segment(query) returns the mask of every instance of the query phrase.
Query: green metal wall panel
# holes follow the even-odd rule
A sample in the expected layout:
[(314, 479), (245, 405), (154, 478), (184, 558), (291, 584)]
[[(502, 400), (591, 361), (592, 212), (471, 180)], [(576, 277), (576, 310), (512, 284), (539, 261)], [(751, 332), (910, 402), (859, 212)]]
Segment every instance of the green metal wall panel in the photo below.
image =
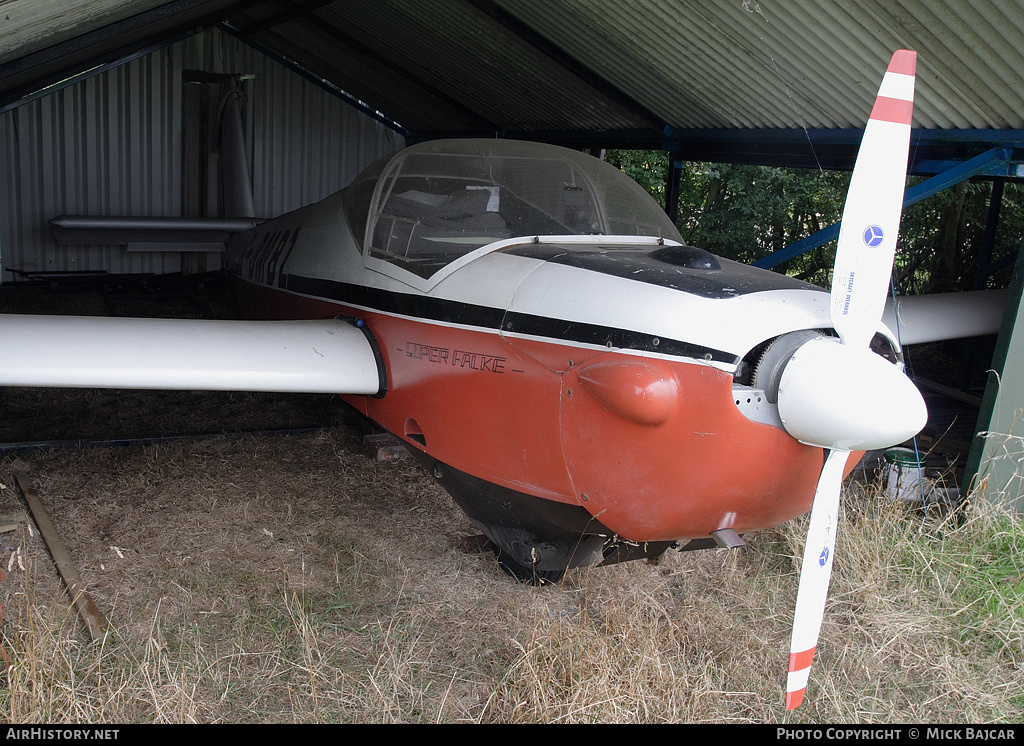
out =
[(977, 494), (982, 498), (1005, 505), (1019, 514), (1024, 513), (1024, 307), (1024, 261), (1017, 260), (1003, 323), (994, 357), (979, 418), (978, 429), (968, 460), (965, 487), (980, 488)]

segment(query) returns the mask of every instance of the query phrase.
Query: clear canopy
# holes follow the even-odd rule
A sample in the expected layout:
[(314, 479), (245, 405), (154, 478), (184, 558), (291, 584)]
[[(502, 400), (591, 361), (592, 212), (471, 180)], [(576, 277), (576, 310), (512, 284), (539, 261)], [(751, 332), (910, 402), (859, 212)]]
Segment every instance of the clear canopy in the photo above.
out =
[(426, 278), (464, 254), (493, 242), (514, 237), (560, 235), (637, 235), (681, 240), (677, 230), (656, 202), (639, 186), (619, 170), (590, 155), (550, 145), (508, 140), (471, 139), (436, 141), (411, 146), (369, 168), (346, 189), (346, 213), (355, 236), (363, 238), (365, 251)]

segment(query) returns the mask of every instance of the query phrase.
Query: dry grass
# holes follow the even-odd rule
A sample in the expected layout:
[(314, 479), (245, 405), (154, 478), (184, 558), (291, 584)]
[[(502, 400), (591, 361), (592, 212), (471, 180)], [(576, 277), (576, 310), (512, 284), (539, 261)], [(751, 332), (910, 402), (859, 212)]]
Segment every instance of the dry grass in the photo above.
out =
[[(42, 544), (27, 528), (6, 538), (7, 577), (1, 582), (3, 646), (11, 661), (0, 709), (12, 722), (1020, 722), (1023, 714), (1024, 537), (1017, 522), (990, 512), (973, 514), (963, 526), (925, 524), (920, 515), (866, 494), (848, 497), (830, 600), (807, 702), (793, 714), (782, 709), (782, 691), (803, 521), (755, 536), (744, 550), (668, 555), (660, 565), (636, 563), (574, 572), (551, 589), (516, 585), (500, 572), (490, 555), (463, 553), (457, 545), (473, 529), (426, 473), (411, 462), (373, 463), (344, 429), (294, 438), (241, 436), (153, 447), (36, 453), (27, 458), (44, 501), (112, 631), (105, 641), (91, 644), (69, 605)], [(7, 507), (15, 506), (10, 457), (0, 467)]]

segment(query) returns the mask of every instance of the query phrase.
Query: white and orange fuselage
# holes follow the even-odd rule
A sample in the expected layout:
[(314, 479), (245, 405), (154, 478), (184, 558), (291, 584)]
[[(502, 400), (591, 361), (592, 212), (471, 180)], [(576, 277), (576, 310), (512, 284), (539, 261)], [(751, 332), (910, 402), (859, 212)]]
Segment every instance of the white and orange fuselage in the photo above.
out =
[[(374, 396), (346, 396), (347, 401), (431, 462), (464, 476), (476, 493), (491, 485), (502, 495), (520, 495), (584, 511), (598, 530), (635, 543), (701, 539), (725, 528), (741, 533), (778, 524), (809, 510), (823, 460), (823, 450), (798, 443), (781, 427), (776, 410), (750, 374), (767, 343), (795, 331), (829, 328), (829, 295), (818, 288), (725, 260), (666, 237), (575, 234), (502, 238), (475, 248), (435, 271), (409, 272), (410, 265), (382, 260), (345, 217), (345, 192), (244, 235), (231, 250), (230, 267), (248, 312), (265, 319), (350, 317), (375, 339), (387, 388)], [(469, 496), (455, 497), (474, 519)]]

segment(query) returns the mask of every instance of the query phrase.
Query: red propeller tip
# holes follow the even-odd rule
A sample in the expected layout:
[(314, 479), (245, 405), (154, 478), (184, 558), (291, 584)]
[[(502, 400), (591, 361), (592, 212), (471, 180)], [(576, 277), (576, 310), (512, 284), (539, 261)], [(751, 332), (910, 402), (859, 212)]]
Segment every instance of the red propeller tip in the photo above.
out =
[(892, 75), (901, 75), (913, 78), (916, 74), (917, 53), (909, 50), (898, 50), (892, 57), (887, 69), (886, 76), (870, 115), (870, 120), (883, 121), (910, 126), (912, 122), (913, 106), (913, 83), (902, 86), (896, 83)]
[(888, 66), (887, 71), (912, 76), (916, 74), (916, 70), (917, 52), (910, 50), (901, 49), (896, 51), (893, 55)]

